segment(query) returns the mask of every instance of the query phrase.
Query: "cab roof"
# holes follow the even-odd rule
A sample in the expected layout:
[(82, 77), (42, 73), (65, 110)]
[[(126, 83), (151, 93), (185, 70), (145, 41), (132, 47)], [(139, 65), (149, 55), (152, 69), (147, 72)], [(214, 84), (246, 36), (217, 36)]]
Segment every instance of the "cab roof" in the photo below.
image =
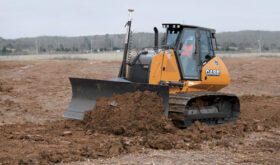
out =
[(214, 29), (208, 28), (192, 25), (178, 24), (176, 23), (164, 23), (162, 24), (163, 28), (166, 28), (170, 30), (182, 30), (184, 28), (201, 29), (211, 31), (209, 32), (214, 33), (217, 31)]

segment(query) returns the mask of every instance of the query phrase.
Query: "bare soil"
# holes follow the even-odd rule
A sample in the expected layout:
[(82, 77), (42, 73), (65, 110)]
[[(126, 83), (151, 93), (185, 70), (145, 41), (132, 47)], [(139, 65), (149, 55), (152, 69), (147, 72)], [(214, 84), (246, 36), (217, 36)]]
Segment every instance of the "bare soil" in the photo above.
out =
[(272, 59), (248, 59), (225, 59), (224, 61), (230, 73), (231, 79), (231, 84), (227, 87), (221, 90), (223, 92), (234, 93), (238, 95), (259, 95), (257, 96), (266, 95), (280, 95), (280, 84), (279, 86), (280, 78), (280, 72), (278, 71), (280, 63), (280, 58)]
[(118, 95), (116, 94), (109, 98), (102, 98), (98, 99), (93, 111), (87, 111), (84, 119), (88, 129), (91, 129), (98, 132), (108, 134), (112, 134), (126, 136), (146, 136), (150, 133), (169, 133), (174, 130), (174, 126), (162, 113), (164, 110), (163, 102), (161, 98), (155, 93), (147, 91), (143, 92), (137, 91), (133, 93), (126, 93), (122, 95)]
[[(111, 98), (99, 100), (99, 111), (91, 111), (88, 115), (88, 121), (65, 120), (61, 116), (71, 100), (71, 88), (67, 77), (76, 77), (106, 79), (113, 78), (117, 73), (120, 63), (114, 62), (0, 62), (0, 126), (0, 164), (26, 164), (74, 163), (74, 164), (87, 162), (95, 164), (142, 164), (146, 163), (167, 164), (182, 163), (197, 164), (217, 164), (222, 163), (237, 164), (241, 163), (274, 164), (280, 164), (280, 134), (279, 129), (280, 119), (279, 73), (275, 72), (279, 65), (280, 59), (226, 59), (225, 62), (228, 67), (232, 77), (232, 84), (223, 90), (223, 92), (237, 93), (240, 97), (241, 103), (241, 117), (239, 123), (212, 127), (197, 123), (185, 130), (180, 130), (170, 125), (170, 121), (158, 112), (161, 108), (160, 100), (152, 93), (125, 94), (123, 98), (115, 96)], [(110, 109), (117, 116), (118, 112), (135, 114), (135, 106), (120, 104), (126, 102), (139, 98), (143, 101), (137, 103), (139, 107), (144, 106), (141, 112), (147, 109), (149, 113), (140, 113), (142, 119), (147, 117), (147, 124), (140, 120), (136, 122), (120, 115), (111, 123), (107, 121), (93, 123), (90, 119), (98, 120), (94, 114), (107, 115), (101, 111)], [(134, 116), (135, 121), (139, 118)], [(116, 105), (113, 101), (120, 103)], [(105, 118), (110, 116), (101, 116)]]

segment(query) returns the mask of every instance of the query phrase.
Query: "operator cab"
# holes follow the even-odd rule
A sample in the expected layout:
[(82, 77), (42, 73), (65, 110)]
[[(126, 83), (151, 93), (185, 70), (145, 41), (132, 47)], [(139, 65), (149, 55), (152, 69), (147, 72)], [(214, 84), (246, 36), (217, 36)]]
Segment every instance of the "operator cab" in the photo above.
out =
[[(200, 81), (202, 68), (208, 61), (215, 57), (215, 53), (213, 47), (213, 39), (215, 42), (215, 30), (201, 27), (195, 26), (176, 24), (163, 24), (163, 27), (167, 29), (166, 34), (162, 48), (166, 50), (170, 49), (174, 50), (175, 55), (178, 67), (181, 80), (194, 80)], [(128, 75), (127, 80), (134, 82), (145, 83), (149, 83), (151, 62), (156, 55), (160, 53), (156, 48), (154, 52), (150, 52), (144, 51), (132, 56), (128, 63)], [(155, 41), (157, 41), (157, 29), (155, 32)], [(157, 43), (155, 43), (155, 47), (157, 48)]]
[(180, 68), (180, 73), (182, 77), (186, 80), (200, 80), (202, 66), (204, 65), (215, 56), (213, 45), (214, 40), (216, 44), (215, 33), (214, 29), (205, 28), (196, 26), (189, 25), (175, 24), (163, 24), (163, 27), (167, 29), (166, 34), (165, 43), (165, 47), (174, 49)]

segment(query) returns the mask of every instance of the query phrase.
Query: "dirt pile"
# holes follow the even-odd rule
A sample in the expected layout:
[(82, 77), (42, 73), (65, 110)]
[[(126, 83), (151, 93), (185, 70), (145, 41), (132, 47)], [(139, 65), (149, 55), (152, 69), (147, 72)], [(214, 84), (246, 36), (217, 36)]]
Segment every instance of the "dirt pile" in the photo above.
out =
[(171, 121), (165, 118), (166, 117), (162, 114), (163, 110), (162, 100), (154, 93), (146, 91), (147, 92), (141, 92), (140, 91), (133, 93), (127, 93), (123, 95), (115, 95), (110, 98), (102, 98), (98, 100), (94, 110), (86, 112), (86, 128), (104, 134), (111, 134), (132, 137), (130, 136), (140, 137), (135, 139), (134, 140), (135, 144), (155, 149), (170, 149), (174, 148), (179, 149), (200, 149), (200, 145), (203, 141), (215, 139), (220, 139), (230, 137), (244, 137), (246, 133), (266, 131), (271, 128), (280, 126), (280, 111), (274, 103), (280, 101), (280, 97), (263, 96), (259, 97), (248, 95), (240, 97), (241, 105), (242, 103), (240, 120), (236, 123), (224, 125), (211, 126), (198, 122), (198, 121), (186, 129), (182, 130), (174, 127)]
[(98, 99), (93, 111), (87, 111), (85, 114), (85, 118), (84, 120), (88, 129), (92, 129), (101, 133), (105, 133), (118, 135), (129, 136), (135, 136), (137, 135), (144, 136), (152, 132), (155, 133), (167, 133), (174, 132), (175, 128), (169, 119), (163, 115), (164, 107), (161, 98), (155, 93), (147, 91), (144, 92), (138, 91), (133, 93), (126, 93), (122, 95), (114, 95), (109, 98), (102, 98)]
[[(256, 96), (244, 96), (240, 97), (241, 103), (241, 119), (239, 123), (215, 126), (208, 126), (202, 123), (196, 122), (191, 126), (183, 130), (174, 128), (169, 120), (165, 118), (162, 112), (163, 108), (160, 98), (156, 94), (149, 92), (137, 92), (120, 95), (116, 95), (111, 98), (103, 98), (98, 101), (95, 110), (87, 113), (86, 117), (86, 121), (68, 120), (48, 122), (43, 124), (25, 123), (0, 126), (0, 161), (4, 164), (31, 163), (46, 164), (64, 162), (78, 161), (103, 157), (110, 157), (132, 152), (144, 152), (143, 148), (162, 149), (167, 150), (171, 149), (200, 150), (204, 141), (213, 140), (221, 140), (214, 144), (214, 147), (230, 148), (235, 145), (235, 140), (228, 141), (229, 138), (241, 138), (249, 132), (262, 132), (274, 127), (280, 127), (279, 112), (280, 97)], [(272, 154), (279, 154), (279, 147), (271, 150)], [(129, 104), (139, 98), (139, 101)]]

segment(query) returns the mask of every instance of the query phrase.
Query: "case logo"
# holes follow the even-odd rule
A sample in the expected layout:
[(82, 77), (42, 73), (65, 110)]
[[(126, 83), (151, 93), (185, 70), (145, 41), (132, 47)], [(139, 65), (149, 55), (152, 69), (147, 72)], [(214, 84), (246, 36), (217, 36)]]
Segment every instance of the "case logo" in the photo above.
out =
[(209, 76), (220, 76), (220, 70), (210, 69), (206, 69), (206, 75)]

